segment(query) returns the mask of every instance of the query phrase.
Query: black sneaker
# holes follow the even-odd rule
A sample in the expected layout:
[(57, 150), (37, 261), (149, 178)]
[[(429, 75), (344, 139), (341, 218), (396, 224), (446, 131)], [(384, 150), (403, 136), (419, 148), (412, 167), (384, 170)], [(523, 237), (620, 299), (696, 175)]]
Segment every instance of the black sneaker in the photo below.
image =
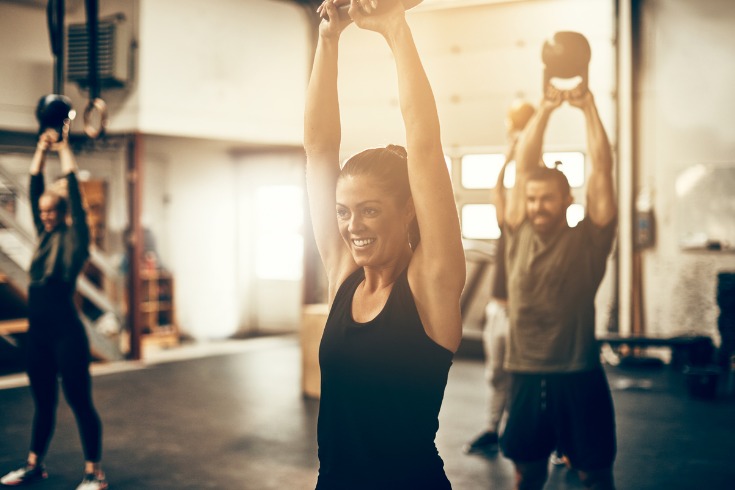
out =
[(480, 435), (471, 442), (463, 447), (465, 454), (472, 454), (493, 453), (498, 451), (499, 447), (499, 440), (497, 432), (487, 431)]
[(47, 478), (48, 475), (43, 465), (29, 466), (27, 465), (18, 469), (8, 473), (0, 479), (0, 484), (8, 486), (15, 486), (27, 484)]

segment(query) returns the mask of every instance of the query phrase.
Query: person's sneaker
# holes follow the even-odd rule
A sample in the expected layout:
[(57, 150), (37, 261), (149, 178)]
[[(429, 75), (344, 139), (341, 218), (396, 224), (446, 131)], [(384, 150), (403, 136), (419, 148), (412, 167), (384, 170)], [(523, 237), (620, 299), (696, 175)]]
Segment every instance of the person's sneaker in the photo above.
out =
[(498, 434), (496, 432), (486, 431), (469, 443), (463, 447), (465, 454), (480, 454), (497, 452), (499, 448), (498, 444), (499, 442)]
[(550, 461), (552, 465), (556, 466), (560, 466), (567, 465), (567, 462), (565, 458), (560, 452), (556, 451), (550, 456)]
[(108, 484), (105, 479), (104, 475), (100, 475), (93, 473), (85, 474), (84, 478), (81, 483), (77, 486), (76, 490), (103, 490), (108, 488)]
[(8, 486), (16, 486), (31, 483), (39, 480), (46, 479), (48, 475), (43, 465), (31, 466), (27, 465), (16, 470), (9, 472), (0, 479), (0, 484)]

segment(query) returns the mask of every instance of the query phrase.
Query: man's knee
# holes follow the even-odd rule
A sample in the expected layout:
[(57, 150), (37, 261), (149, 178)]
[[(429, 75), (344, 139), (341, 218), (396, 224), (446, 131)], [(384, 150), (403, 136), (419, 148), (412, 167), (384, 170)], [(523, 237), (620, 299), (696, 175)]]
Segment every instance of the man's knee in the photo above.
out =
[(578, 474), (581, 482), (584, 484), (585, 488), (596, 490), (614, 490), (614, 484), (612, 468), (605, 468), (605, 469), (585, 471), (578, 470)]
[(546, 459), (530, 463), (521, 463), (515, 462), (516, 476), (516, 490), (540, 490), (542, 489), (547, 478), (548, 470), (548, 463)]

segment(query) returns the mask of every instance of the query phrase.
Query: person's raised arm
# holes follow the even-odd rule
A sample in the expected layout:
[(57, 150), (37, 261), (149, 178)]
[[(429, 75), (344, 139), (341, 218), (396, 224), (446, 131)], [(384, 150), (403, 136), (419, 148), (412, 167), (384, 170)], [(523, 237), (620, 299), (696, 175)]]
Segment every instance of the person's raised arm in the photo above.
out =
[(562, 95), (558, 90), (548, 94), (541, 102), (538, 109), (531, 118), (519, 138), (515, 153), (516, 169), (514, 186), (510, 191), (506, 206), (504, 223), (511, 229), (517, 228), (524, 220), (526, 216), (525, 189), (528, 175), (542, 162), (542, 155), (544, 134), (551, 114), (562, 102)]
[(341, 279), (350, 265), (351, 257), (340, 236), (336, 219), (335, 189), (339, 171), (339, 154), (341, 138), (341, 132), (337, 85), (339, 39), (343, 29), (352, 21), (343, 14), (339, 14), (333, 0), (327, 0), (319, 7), (319, 12), (325, 11), (328, 18), (321, 21), (319, 28), (319, 36), (312, 71), (307, 90), (304, 126), (304, 147), (307, 159), (306, 178), (312, 224), (318, 249), (329, 280), (329, 299), (330, 305)]
[(611, 147), (591, 93), (587, 90), (581, 97), (569, 99), (570, 104), (581, 109), (585, 115), (587, 138), (587, 148), (591, 163), (591, 170), (588, 180), (586, 194), (586, 201), (587, 215), (593, 224), (599, 227), (603, 227), (612, 221), (617, 216), (617, 208), (614, 190), (612, 169), (613, 165)]
[(409, 180), (421, 236), (421, 241), (414, 255), (414, 261), (424, 255), (427, 269), (447, 276), (460, 291), (464, 284), (464, 258), (458, 217), (451, 184), (443, 153), (437, 108), (432, 90), (418, 53), (410, 28), (406, 21), (404, 7), (399, 0), (380, 0), (377, 9), (371, 15), (364, 15), (354, 1), (349, 13), (359, 27), (376, 31), (385, 38), (394, 56), (397, 72), (400, 106), (406, 133), (408, 170)]
[(54, 140), (57, 136), (57, 133), (50, 131), (45, 131), (39, 137), (34, 155), (31, 162), (29, 172), (30, 176), (29, 193), (30, 202), (34, 224), (38, 234), (42, 232), (44, 228), (40, 215), (39, 200), (45, 189), (45, 184), (43, 174), (47, 154)]
[(62, 172), (67, 182), (67, 186), (69, 209), (72, 222), (72, 226), (75, 231), (79, 248), (86, 251), (89, 244), (89, 228), (77, 177), (77, 164), (72, 151), (68, 143), (68, 139), (65, 136), (61, 141), (53, 145), (52, 149), (56, 151), (59, 157)]
[[(409, 280), (421, 312), (422, 301), (444, 309), (440, 314), (427, 307), (429, 318), (423, 318), (425, 327), (434, 340), (450, 349), (455, 349), (461, 336), (458, 301), (465, 283), (465, 262), (458, 216), (452, 188), (442, 149), (439, 120), (434, 96), (405, 17), (404, 7), (399, 0), (379, 0), (377, 9), (367, 16), (353, 0), (349, 14), (359, 27), (380, 33), (386, 40), (393, 54), (397, 70), (400, 107), (406, 132), (408, 176), (421, 239), (413, 254), (409, 268)], [(456, 318), (443, 311), (454, 313), (456, 305)]]
[(502, 231), (502, 229), (505, 217), (506, 201), (507, 201), (506, 190), (504, 186), (505, 177), (508, 166), (515, 158), (515, 152), (518, 141), (518, 137), (516, 134), (511, 140), (505, 155), (505, 160), (498, 174), (496, 182), (493, 203), (495, 206), (497, 222)]

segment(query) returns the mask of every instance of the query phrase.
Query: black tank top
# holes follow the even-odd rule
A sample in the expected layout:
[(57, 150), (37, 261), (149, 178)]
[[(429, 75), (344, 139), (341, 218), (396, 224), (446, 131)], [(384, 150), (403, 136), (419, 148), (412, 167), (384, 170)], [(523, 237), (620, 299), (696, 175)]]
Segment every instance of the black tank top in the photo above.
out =
[(356, 323), (352, 317), (352, 300), (357, 287), (364, 279), (364, 270), (360, 267), (340, 286), (330, 312), (320, 346), (321, 396), (318, 424), (318, 436), (320, 465), (318, 489), (410, 489), (435, 490), (451, 488), (434, 442), (438, 426), (438, 416), (453, 354), (428, 337), (422, 324), (404, 270), (397, 279), (382, 311), (368, 323)]

